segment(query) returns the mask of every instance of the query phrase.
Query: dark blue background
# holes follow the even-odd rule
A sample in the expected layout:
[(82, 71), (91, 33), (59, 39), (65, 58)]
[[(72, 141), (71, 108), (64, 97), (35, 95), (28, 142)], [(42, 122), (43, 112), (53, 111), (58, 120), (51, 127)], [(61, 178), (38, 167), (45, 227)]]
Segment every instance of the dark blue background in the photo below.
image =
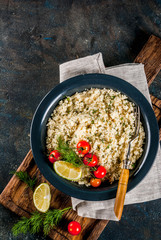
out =
[[(161, 2), (156, 0), (137, 0), (133, 1), (129, 0), (109, 0), (105, 1), (97, 0), (37, 0), (33, 1), (27, 0), (0, 0), (0, 14), (2, 19), (1, 26), (0, 45), (2, 49), (1, 53), (0, 104), (0, 189), (1, 192), (11, 178), (10, 171), (16, 170), (30, 148), (29, 137), (30, 126), (34, 111), (42, 98), (47, 92), (59, 82), (59, 64), (69, 60), (95, 53), (102, 52), (106, 66), (110, 66), (133, 61), (151, 34), (161, 37)], [(111, 221), (106, 228), (98, 240), (122, 240), (126, 239), (131, 240), (161, 240), (161, 200), (157, 200), (146, 203), (125, 206), (122, 220), (118, 223)], [(13, 213), (0, 206), (0, 239), (5, 240), (22, 239), (22, 237), (14, 238), (11, 233), (11, 227), (20, 218)], [(159, 74), (150, 88), (150, 92), (155, 96), (161, 99), (161, 74)], [(30, 240), (45, 239), (39, 235), (33, 236), (29, 235), (23, 239)]]

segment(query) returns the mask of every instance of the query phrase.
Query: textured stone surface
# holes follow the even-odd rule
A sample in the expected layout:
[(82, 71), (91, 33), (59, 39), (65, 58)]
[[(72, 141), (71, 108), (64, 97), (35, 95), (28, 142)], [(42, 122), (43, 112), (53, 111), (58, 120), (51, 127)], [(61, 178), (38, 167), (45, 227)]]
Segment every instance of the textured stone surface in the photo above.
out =
[[(151, 33), (161, 38), (161, 4), (159, 0), (137, 1), (121, 1), (117, 0), (113, 1), (89, 0), (45, 0), (36, 1), (16, 0), (10, 0), (6, 1), (0, 0), (1, 24), (1, 36), (0, 40), (1, 54), (0, 105), (0, 189), (1, 192), (11, 177), (9, 172), (16, 169), (30, 148), (29, 134), (32, 117), (37, 106), (44, 95), (53, 87), (58, 84), (59, 74), (59, 64), (72, 59), (101, 51), (103, 55), (106, 66), (110, 66), (127, 62), (132, 62), (150, 35)], [(157, 200), (152, 202), (135, 205), (126, 206), (123, 217), (120, 223), (110, 222), (98, 240), (115, 239), (123, 240), (126, 239), (156, 240), (160, 239), (161, 233), (160, 225), (161, 211), (161, 200)], [(11, 233), (11, 228), (18, 218), (16, 215), (0, 206), (0, 239), (22, 239), (22, 238), (14, 238)], [(161, 79), (159, 74), (157, 78), (150, 88), (151, 93), (157, 97), (161, 98)], [(27, 235), (24, 239), (44, 239), (40, 236), (33, 236)]]

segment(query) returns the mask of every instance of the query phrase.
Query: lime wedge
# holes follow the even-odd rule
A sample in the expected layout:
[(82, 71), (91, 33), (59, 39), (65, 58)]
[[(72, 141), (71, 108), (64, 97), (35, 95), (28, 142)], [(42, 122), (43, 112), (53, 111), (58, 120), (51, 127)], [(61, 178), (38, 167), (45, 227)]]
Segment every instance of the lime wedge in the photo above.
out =
[(70, 163), (63, 161), (56, 161), (53, 165), (55, 172), (60, 176), (68, 180), (74, 181), (78, 181), (81, 177), (82, 173), (82, 169), (77, 167), (75, 167)]
[(35, 190), (33, 196), (33, 200), (34, 204), (38, 211), (39, 210), (41, 212), (47, 212), (48, 208), (49, 210), (51, 197), (50, 190), (50, 188), (48, 184), (47, 183), (43, 183), (39, 185)]

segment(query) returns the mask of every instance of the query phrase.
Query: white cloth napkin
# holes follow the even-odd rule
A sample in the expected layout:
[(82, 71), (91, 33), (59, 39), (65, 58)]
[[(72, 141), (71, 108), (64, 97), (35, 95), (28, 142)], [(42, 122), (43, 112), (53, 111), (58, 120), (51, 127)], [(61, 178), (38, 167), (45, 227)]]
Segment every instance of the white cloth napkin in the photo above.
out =
[[(112, 75), (121, 78), (130, 83), (140, 90), (148, 100), (151, 103), (146, 77), (144, 70), (144, 65), (142, 64), (131, 63), (105, 68), (102, 57), (102, 53), (99, 53), (94, 55), (74, 60), (64, 63), (60, 65), (60, 82), (77, 75), (89, 73), (102, 73)], [(161, 153), (160, 148), (159, 150), (154, 163), (152, 167), (144, 179), (132, 190), (126, 194), (125, 205), (153, 200), (161, 198)], [(113, 199), (102, 201), (86, 201), (74, 198), (72, 198), (72, 205), (74, 210), (76, 210), (79, 216), (100, 219), (113, 220), (117, 221), (118, 220), (115, 216), (114, 211), (114, 205), (115, 199)]]

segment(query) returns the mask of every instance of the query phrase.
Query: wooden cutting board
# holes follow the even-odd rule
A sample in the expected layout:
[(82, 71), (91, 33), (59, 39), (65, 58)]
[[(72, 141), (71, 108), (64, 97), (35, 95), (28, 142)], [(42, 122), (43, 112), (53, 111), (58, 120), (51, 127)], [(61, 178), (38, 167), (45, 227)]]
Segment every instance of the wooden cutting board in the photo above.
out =
[[(108, 223), (110, 221), (104, 220), (99, 220), (87, 218), (79, 217), (75, 211), (71, 210), (65, 214), (60, 227), (59, 226), (56, 230), (52, 230), (49, 235), (51, 239), (56, 240), (68, 240), (72, 239), (77, 240), (96, 240), (100, 235)], [(32, 195), (33, 195), (32, 191), (28, 188), (26, 188), (26, 184), (20, 181), (17, 177), (13, 176), (3, 191), (0, 196), (0, 203), (7, 208), (19, 215), (29, 217), (31, 212), (36, 210), (33, 204)], [(145, 72), (147, 77), (148, 87), (152, 83), (156, 76), (159, 72), (161, 68), (161, 40), (158, 38), (152, 35), (134, 61), (134, 62), (139, 63), (143, 63), (145, 66)], [(27, 171), (31, 177), (36, 176), (38, 180), (37, 185), (43, 182), (47, 182), (47, 180), (42, 176), (35, 163), (33, 157), (31, 149), (17, 170), (18, 171)], [(71, 206), (71, 198), (59, 191), (50, 184), (52, 197), (51, 202), (51, 208), (59, 208), (61, 209), (66, 207)], [(67, 231), (67, 227), (68, 223), (73, 220), (75, 220), (81, 223), (82, 229), (81, 234), (77, 236), (71, 236)], [(160, 132), (160, 141), (161, 139), (161, 101), (153, 96), (151, 96), (153, 107), (157, 120), (159, 124)]]

